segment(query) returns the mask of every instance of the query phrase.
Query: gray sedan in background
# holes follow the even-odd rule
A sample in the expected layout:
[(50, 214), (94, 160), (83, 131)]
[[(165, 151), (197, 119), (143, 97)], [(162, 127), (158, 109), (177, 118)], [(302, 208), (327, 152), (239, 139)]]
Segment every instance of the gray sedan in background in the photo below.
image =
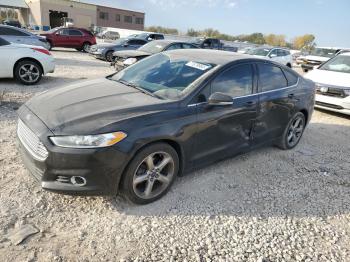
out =
[(47, 41), (45, 37), (35, 35), (35, 34), (29, 32), (29, 31), (19, 28), (11, 26), (4, 25), (0, 25), (0, 37), (11, 43), (24, 44), (28, 45), (41, 46), (47, 49), (49, 48), (48, 42)]

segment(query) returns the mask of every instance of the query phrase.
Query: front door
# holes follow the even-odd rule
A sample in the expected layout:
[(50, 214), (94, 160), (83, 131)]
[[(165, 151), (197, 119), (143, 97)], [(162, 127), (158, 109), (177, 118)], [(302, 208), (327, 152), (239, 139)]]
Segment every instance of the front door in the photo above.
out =
[[(197, 165), (205, 163), (213, 162), (217, 160), (242, 151), (250, 146), (250, 137), (254, 121), (257, 115), (257, 110), (258, 96), (253, 93), (254, 80), (253, 73), (253, 68), (251, 64), (242, 64), (240, 65), (232, 66), (221, 73), (202, 91), (198, 98), (202, 102), (197, 105), (197, 115), (198, 120), (195, 147), (192, 161)], [(209, 105), (207, 101), (210, 95), (216, 92), (224, 93), (232, 96), (233, 101), (232, 105)]]
[(63, 29), (61, 29), (56, 32), (54, 38), (54, 45), (57, 47), (69, 47), (69, 30), (65, 28)]

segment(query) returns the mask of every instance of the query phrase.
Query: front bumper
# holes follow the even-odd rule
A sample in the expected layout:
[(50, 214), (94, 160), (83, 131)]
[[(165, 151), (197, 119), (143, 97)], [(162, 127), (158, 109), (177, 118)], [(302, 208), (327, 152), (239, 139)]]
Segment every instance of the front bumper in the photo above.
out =
[[(22, 140), (18, 139), (18, 148), (24, 164), (33, 176), (40, 182), (43, 189), (59, 193), (79, 195), (105, 195), (116, 194), (121, 176), (128, 160), (128, 154), (121, 151), (114, 147), (95, 149), (75, 149), (58, 147), (52, 144), (48, 137), (53, 135), (37, 117), (24, 106), (22, 106), (19, 113), (19, 116), (23, 123), (27, 125), (38, 137), (48, 152), (47, 158), (43, 160), (37, 160), (27, 148), (23, 144)], [(77, 177), (82, 178), (86, 181), (85, 185), (74, 183)], [(29, 115), (30, 122), (27, 121)]]
[(326, 110), (340, 113), (350, 115), (350, 96), (344, 97), (346, 98), (332, 97), (324, 95), (316, 94), (315, 99), (315, 107), (318, 108), (324, 109)]
[(105, 57), (103, 53), (99, 52), (91, 52), (88, 54), (98, 59), (105, 59)]

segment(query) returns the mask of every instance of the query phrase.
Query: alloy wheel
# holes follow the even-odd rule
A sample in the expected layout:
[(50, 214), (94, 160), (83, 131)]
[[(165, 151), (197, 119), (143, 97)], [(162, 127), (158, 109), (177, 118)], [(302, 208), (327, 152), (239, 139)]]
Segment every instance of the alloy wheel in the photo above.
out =
[(304, 128), (304, 120), (302, 116), (297, 116), (292, 122), (288, 130), (287, 135), (287, 142), (289, 147), (294, 147), (299, 141), (302, 135)]
[(38, 67), (32, 64), (23, 64), (19, 69), (19, 77), (20, 77), (22, 81), (29, 83), (33, 83), (37, 81), (40, 76), (40, 71)]
[(134, 174), (133, 179), (133, 190), (135, 194), (139, 197), (143, 199), (150, 199), (155, 197), (159, 195), (167, 189), (173, 178), (175, 169), (175, 164), (173, 159), (169, 153), (163, 152), (156, 152), (147, 156), (138, 166)]

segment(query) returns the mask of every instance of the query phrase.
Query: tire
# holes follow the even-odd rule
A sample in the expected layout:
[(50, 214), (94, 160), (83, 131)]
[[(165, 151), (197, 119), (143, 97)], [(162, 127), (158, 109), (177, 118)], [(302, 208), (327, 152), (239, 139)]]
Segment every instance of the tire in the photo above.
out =
[(81, 50), (84, 52), (88, 52), (90, 48), (91, 44), (87, 42), (86, 42), (82, 45)]
[[(280, 148), (284, 150), (288, 150), (293, 148), (298, 145), (303, 134), (305, 127), (306, 123), (304, 114), (300, 112), (298, 112), (292, 117), (283, 133), (283, 135), (277, 145)], [(296, 124), (297, 121), (300, 121), (300, 124)], [(292, 143), (291, 139), (295, 139)]]
[(289, 63), (287, 63), (286, 66), (290, 68), (292, 68), (292, 65)]
[(113, 61), (113, 52), (115, 51), (108, 51), (105, 56), (106, 61), (111, 62)]
[[(179, 171), (179, 158), (177, 152), (169, 144), (163, 143), (156, 143), (146, 147), (137, 153), (131, 161), (123, 174), (121, 193), (131, 202), (137, 204), (147, 204), (153, 202), (166, 194), (169, 190)], [(167, 163), (162, 168), (160, 164), (164, 164), (164, 163)], [(157, 172), (157, 166), (160, 167)]]
[(41, 80), (43, 73), (43, 72), (42, 68), (40, 64), (34, 61), (30, 60), (22, 60), (15, 66), (14, 71), (14, 75), (16, 80), (21, 83), (25, 85), (33, 85), (37, 83)]
[(49, 51), (52, 50), (52, 43), (49, 41), (47, 41), (48, 45), (48, 49)]

